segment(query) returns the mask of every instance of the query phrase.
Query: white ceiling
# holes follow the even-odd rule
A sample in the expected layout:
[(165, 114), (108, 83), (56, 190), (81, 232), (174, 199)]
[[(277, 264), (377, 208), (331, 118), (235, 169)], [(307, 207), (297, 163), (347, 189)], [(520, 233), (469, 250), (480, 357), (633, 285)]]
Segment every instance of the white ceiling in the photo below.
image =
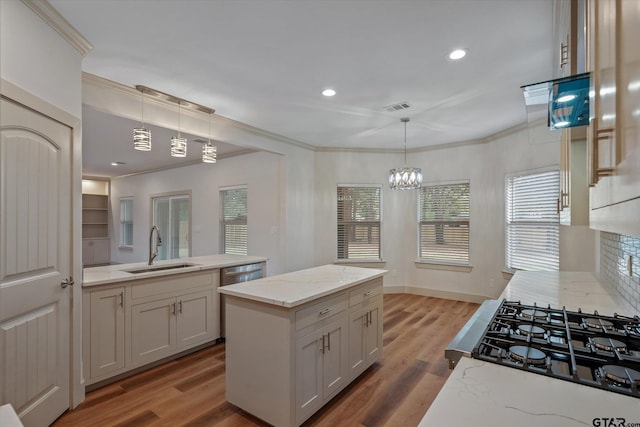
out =
[[(402, 149), (404, 133), (400, 117), (412, 118), (407, 127), (407, 148), (412, 148), (479, 139), (526, 121), (521, 85), (552, 78), (552, 0), (127, 0), (50, 0), (54, 7), (95, 46), (83, 60), (83, 71), (131, 86), (141, 84), (215, 109), (217, 114), (318, 147)], [(121, 132), (117, 123), (100, 123), (110, 118), (85, 108), (83, 130), (86, 171), (106, 157), (93, 155), (97, 139), (108, 141), (112, 132)], [(467, 58), (454, 62), (446, 58), (453, 48), (468, 48)], [(412, 107), (398, 112), (386, 112), (385, 106), (407, 101)], [(338, 91), (333, 98), (322, 97), (321, 91), (328, 86)], [(137, 123), (123, 125), (127, 139)]]

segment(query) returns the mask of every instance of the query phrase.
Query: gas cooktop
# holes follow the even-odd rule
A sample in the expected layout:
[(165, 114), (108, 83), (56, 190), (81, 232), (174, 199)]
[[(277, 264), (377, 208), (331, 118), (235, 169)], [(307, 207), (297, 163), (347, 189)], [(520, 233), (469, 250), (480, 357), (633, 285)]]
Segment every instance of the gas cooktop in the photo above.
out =
[(640, 316), (627, 317), (616, 314), (604, 317), (597, 312), (592, 313), (575, 312), (547, 307), (531, 306), (505, 300), (501, 302), (477, 344), (471, 353), (471, 357), (503, 365), (640, 398)]

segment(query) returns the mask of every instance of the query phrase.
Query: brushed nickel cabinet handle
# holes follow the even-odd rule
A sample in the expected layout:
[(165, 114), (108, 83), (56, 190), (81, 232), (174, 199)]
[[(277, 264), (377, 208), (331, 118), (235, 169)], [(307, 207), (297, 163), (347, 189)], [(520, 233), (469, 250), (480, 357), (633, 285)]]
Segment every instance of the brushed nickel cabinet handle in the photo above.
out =
[(322, 316), (328, 314), (331, 310), (331, 308), (326, 308), (322, 310), (318, 314)]
[(124, 292), (120, 292), (120, 296), (119, 294), (120, 300), (120, 306), (123, 307), (124, 307)]
[(178, 303), (179, 311), (180, 314), (182, 314), (183, 310), (182, 305), (182, 301), (181, 299)]
[(331, 343), (330, 336), (330, 332), (328, 332), (327, 335), (327, 350), (330, 351), (331, 351), (330, 345)]

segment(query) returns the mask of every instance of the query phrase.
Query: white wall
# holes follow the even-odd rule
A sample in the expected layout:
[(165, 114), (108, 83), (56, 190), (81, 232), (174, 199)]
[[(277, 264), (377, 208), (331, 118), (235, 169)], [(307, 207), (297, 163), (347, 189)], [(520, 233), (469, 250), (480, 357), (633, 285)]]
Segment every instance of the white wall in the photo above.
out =
[(0, 77), (16, 85), (78, 118), (81, 118), (81, 55), (54, 30), (19, 0), (1, 0), (0, 5)]
[[(147, 260), (149, 231), (151, 227), (151, 195), (173, 192), (190, 191), (192, 207), (192, 231), (191, 242), (192, 256), (216, 254), (220, 253), (219, 225), (220, 217), (219, 188), (247, 184), (249, 241), (248, 255), (268, 256), (268, 275), (281, 273), (285, 267), (280, 235), (284, 189), (282, 178), (282, 156), (264, 152), (258, 152), (222, 159), (215, 164), (199, 164), (111, 180), (111, 197), (113, 233), (112, 238), (112, 261), (124, 263)], [(134, 223), (134, 251), (118, 248), (119, 201), (120, 197), (133, 197)]]
[[(356, 153), (337, 151), (316, 153), (316, 265), (336, 261), (336, 184), (383, 184), (383, 256), (385, 263), (376, 266), (390, 270), (384, 280), (388, 289), (479, 301), (484, 297), (498, 297), (506, 284), (501, 272), (505, 266), (504, 246), (504, 194), (505, 176), (510, 173), (559, 165), (559, 143), (530, 144), (528, 130), (524, 129), (502, 133), (489, 142), (408, 153), (408, 164), (422, 168), (425, 183), (462, 180), (470, 180), (471, 195), (470, 262), (473, 267), (470, 272), (464, 272), (427, 268), (414, 262), (417, 257), (417, 192), (389, 190), (387, 182), (388, 170), (402, 164), (402, 154)], [(574, 252), (584, 251), (590, 254), (595, 249), (591, 247), (574, 248)]]

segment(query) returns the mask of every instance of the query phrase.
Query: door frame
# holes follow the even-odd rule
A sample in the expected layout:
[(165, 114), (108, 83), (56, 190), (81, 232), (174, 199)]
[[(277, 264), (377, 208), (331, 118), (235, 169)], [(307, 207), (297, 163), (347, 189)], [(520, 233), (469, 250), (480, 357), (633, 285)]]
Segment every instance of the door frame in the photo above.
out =
[(0, 95), (33, 110), (69, 127), (72, 135), (71, 146), (71, 191), (70, 210), (71, 214), (70, 259), (70, 271), (75, 280), (76, 285), (71, 287), (70, 300), (70, 355), (69, 379), (70, 385), (70, 408), (74, 408), (82, 402), (85, 397), (84, 380), (82, 372), (82, 257), (81, 223), (82, 215), (81, 209), (82, 155), (82, 134), (81, 119), (73, 115), (4, 79), (0, 79)]

